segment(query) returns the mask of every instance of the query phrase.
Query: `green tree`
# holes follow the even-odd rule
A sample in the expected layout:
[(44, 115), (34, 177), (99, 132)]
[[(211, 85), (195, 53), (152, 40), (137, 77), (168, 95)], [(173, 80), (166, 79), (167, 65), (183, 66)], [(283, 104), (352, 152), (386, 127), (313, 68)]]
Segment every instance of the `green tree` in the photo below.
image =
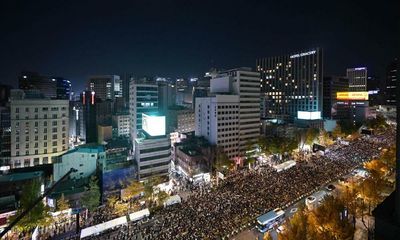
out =
[(69, 201), (66, 199), (65, 198), (64, 193), (62, 193), (60, 198), (57, 201), (57, 210), (59, 211), (63, 211), (69, 209), (70, 207)]
[[(44, 205), (42, 200), (30, 211), (17, 223), (16, 228), (19, 232), (25, 231), (29, 231), (38, 226), (45, 226), (49, 224), (50, 220), (50, 215), (48, 214), (49, 208)], [(31, 183), (25, 184), (22, 188), (22, 193), (20, 201), (20, 205), (18, 209), (16, 214), (11, 218), (11, 222), (13, 220), (29, 207), (40, 195), (40, 184), (39, 180), (35, 179), (30, 182)]]
[(88, 187), (85, 188), (86, 191), (85, 192), (81, 199), (81, 203), (83, 207), (87, 208), (89, 211), (93, 211), (99, 206), (100, 200), (100, 190), (98, 185), (98, 181), (96, 177), (97, 176), (92, 176), (89, 181)]
[(308, 129), (307, 129), (305, 137), (305, 142), (306, 144), (311, 146), (316, 138), (318, 137), (319, 133), (319, 129), (317, 128), (310, 128)]

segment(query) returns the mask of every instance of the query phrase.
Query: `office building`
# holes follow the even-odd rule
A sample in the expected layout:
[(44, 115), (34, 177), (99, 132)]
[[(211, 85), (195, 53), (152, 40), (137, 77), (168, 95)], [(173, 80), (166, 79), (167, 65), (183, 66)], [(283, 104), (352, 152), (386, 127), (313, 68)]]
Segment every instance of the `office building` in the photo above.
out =
[(53, 173), (54, 171), (53, 181), (57, 181), (60, 179), (72, 168), (76, 169), (77, 171), (70, 174), (69, 177), (71, 179), (76, 179), (85, 178), (89, 177), (95, 173), (98, 161), (102, 161), (105, 157), (105, 152), (104, 147), (100, 145), (86, 144), (77, 147), (69, 151), (58, 157), (58, 161), (53, 164)]
[(355, 92), (358, 91), (367, 91), (367, 76), (368, 76), (366, 67), (359, 67), (357, 68), (348, 68), (346, 77), (349, 79), (349, 91)]
[(154, 113), (158, 112), (158, 85), (154, 84), (154, 83), (142, 80), (144, 81), (131, 81), (130, 86), (130, 106), (129, 110), (131, 123), (131, 135), (132, 143), (136, 138), (138, 130), (142, 129), (142, 113)]
[(176, 103), (176, 88), (175, 84), (167, 82), (161, 81), (160, 81), (156, 84), (158, 84), (158, 107), (159, 105), (158, 111), (163, 114), (167, 114), (167, 112), (168, 108), (175, 105)]
[(42, 164), (46, 164), (54, 162), (55, 158), (68, 150), (68, 144), (69, 104), (68, 100), (52, 100), (35, 96), (35, 95), (30, 96), (26, 93), (21, 94), (21, 90), (12, 90), (10, 108), (11, 110), (10, 115), (11, 127), (14, 131), (11, 131), (11, 159), (10, 164), (12, 168), (17, 168), (34, 166)]
[(6, 85), (0, 84), (0, 106), (5, 106), (9, 101), (10, 96), (10, 92), (12, 88), (12, 86), (8, 85)]
[(347, 117), (342, 115), (344, 113), (338, 112), (336, 101), (337, 96), (337, 92), (348, 92), (349, 90), (349, 81), (348, 79), (344, 77), (334, 76), (326, 76), (328, 77), (324, 77), (323, 84), (323, 118), (326, 119), (341, 119)]
[(164, 176), (168, 175), (171, 161), (171, 148), (169, 136), (166, 133), (166, 129), (165, 116), (159, 116), (155, 114), (149, 115), (142, 113), (143, 123), (143, 129), (138, 131), (138, 136), (135, 140), (135, 156), (139, 180), (142, 180), (152, 176)]
[(198, 98), (196, 99), (195, 118), (195, 136), (202, 136), (212, 144), (222, 148), (230, 159), (238, 158), (240, 154), (239, 149), (239, 95), (217, 95), (213, 97)]
[(375, 106), (383, 104), (384, 102), (383, 98), (384, 98), (383, 92), (382, 89), (382, 84), (379, 77), (375, 76), (368, 76), (367, 79), (367, 89), (369, 96), (369, 106)]
[(121, 78), (117, 75), (102, 75), (98, 76), (91, 76), (88, 81), (88, 89), (95, 92), (97, 97), (103, 101), (110, 100), (114, 100), (115, 98), (122, 97), (123, 92)]
[(81, 93), (82, 110), (78, 112), (79, 114), (79, 128), (80, 126), (79, 132), (82, 139), (85, 143), (97, 143), (97, 131), (96, 110), (97, 110), (96, 106), (97, 102), (96, 95), (94, 91), (85, 91)]
[(70, 81), (66, 79), (61, 77), (43, 76), (38, 73), (32, 72), (22, 72), (19, 78), (19, 89), (26, 90), (37, 90), (41, 92), (46, 98), (55, 99), (70, 99), (70, 95), (72, 90)]
[(211, 79), (210, 88), (210, 94), (216, 94), (212, 97), (200, 98), (196, 98), (196, 108), (195, 112), (196, 124), (196, 136), (203, 136), (212, 143), (222, 147), (231, 159), (235, 158), (239, 161), (239, 157), (244, 155), (245, 149), (247, 144), (256, 140), (260, 135), (260, 74), (252, 71), (248, 68), (238, 68), (226, 71), (222, 71), (217, 74)]
[(169, 108), (168, 107), (167, 117), (166, 115), (167, 125), (167, 133), (178, 132), (178, 133), (182, 133), (191, 132), (195, 130), (195, 122), (194, 111), (181, 106), (173, 106)]
[(8, 166), (10, 165), (11, 153), (11, 129), (10, 112), (10, 108), (9, 106), (5, 107), (0, 106), (0, 167), (3, 166)]
[(121, 137), (125, 137), (129, 138), (130, 136), (130, 117), (129, 113), (118, 113), (114, 115), (113, 116), (113, 128), (114, 128), (116, 132), (116, 136)]
[(261, 58), (256, 60), (257, 71), (261, 73), (261, 87), (262, 115), (263, 118), (272, 118), (292, 122), (297, 119), (300, 120), (316, 120), (321, 118), (322, 107), (323, 75), (323, 51), (319, 48), (306, 51), (302, 51), (297, 53), (286, 55), (273, 57)]
[(384, 90), (385, 96), (385, 100), (384, 105), (396, 105), (396, 88), (398, 80), (399, 75), (398, 74), (399, 63), (398, 58), (396, 58), (387, 66), (386, 73), (386, 78)]

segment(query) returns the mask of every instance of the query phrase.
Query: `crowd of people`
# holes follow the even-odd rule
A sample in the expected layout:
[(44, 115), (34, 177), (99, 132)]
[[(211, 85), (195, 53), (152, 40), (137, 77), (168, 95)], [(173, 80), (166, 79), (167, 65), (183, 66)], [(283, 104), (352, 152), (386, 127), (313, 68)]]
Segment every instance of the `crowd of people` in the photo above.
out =
[(100, 235), (95, 238), (100, 239), (220, 239), (234, 235), (247, 226), (258, 216), (278, 207), (284, 208), (298, 199), (311, 193), (320, 187), (349, 173), (355, 168), (360, 167), (362, 163), (380, 155), (380, 149), (386, 147), (395, 142), (395, 131), (390, 130), (373, 136), (365, 136), (351, 142), (347, 145), (339, 143), (329, 148), (324, 155), (314, 155), (307, 161), (300, 162), (295, 166), (279, 173), (269, 166), (259, 166), (250, 170), (246, 169), (236, 171), (229, 175), (215, 188), (202, 188), (194, 191), (187, 200), (178, 205), (174, 205), (154, 212), (148, 221), (130, 224)]
[[(296, 165), (284, 171), (278, 172), (269, 165), (258, 165), (254, 168), (237, 170), (229, 174), (218, 186), (213, 188), (207, 185), (200, 187), (190, 188), (191, 194), (180, 204), (170, 206), (153, 212), (150, 218), (135, 223), (131, 222), (96, 236), (91, 236), (90, 239), (219, 239), (231, 237), (250, 225), (258, 216), (278, 207), (284, 208), (317, 190), (322, 186), (350, 173), (354, 169), (361, 166), (364, 162), (380, 155), (380, 150), (394, 143), (396, 132), (392, 129), (369, 136), (363, 136), (347, 144), (339, 142), (327, 149), (324, 154), (314, 154), (305, 161), (298, 161)], [(88, 215), (81, 213), (81, 228), (87, 227), (113, 219), (117, 217), (111, 210), (103, 206)], [(62, 239), (79, 239), (79, 234), (64, 235), (60, 233), (67, 231), (74, 232), (75, 225), (71, 223), (64, 227), (41, 231), (47, 234), (40, 234), (42, 239)]]

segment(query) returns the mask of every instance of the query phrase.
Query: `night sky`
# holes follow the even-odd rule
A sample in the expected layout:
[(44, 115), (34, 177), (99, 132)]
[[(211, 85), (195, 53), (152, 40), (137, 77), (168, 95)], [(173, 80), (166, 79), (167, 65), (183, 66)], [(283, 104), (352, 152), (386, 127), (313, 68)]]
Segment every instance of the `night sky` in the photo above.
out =
[(88, 76), (96, 74), (113, 74), (132, 73), (138, 76), (145, 75), (153, 76), (178, 77), (200, 76), (212, 67), (225, 68), (244, 66), (255, 68), (255, 58), (260, 57), (274, 56), (319, 46), (324, 48), (325, 75), (332, 74), (343, 75), (347, 67), (367, 66), (372, 73), (384, 78), (386, 64), (399, 53), (400, 33), (400, 1), (375, 1), (378, 5), (371, 4), (366, 1), (250, 1), (192, 1), (188, 0), (178, 1), (159, 0), (103, 1), (31, 1), (5, 0), (0, 2), (0, 82), (17, 84), (17, 76), (22, 70), (37, 71), (45, 75), (53, 75), (65, 77), (71, 80), (76, 91), (82, 89)]

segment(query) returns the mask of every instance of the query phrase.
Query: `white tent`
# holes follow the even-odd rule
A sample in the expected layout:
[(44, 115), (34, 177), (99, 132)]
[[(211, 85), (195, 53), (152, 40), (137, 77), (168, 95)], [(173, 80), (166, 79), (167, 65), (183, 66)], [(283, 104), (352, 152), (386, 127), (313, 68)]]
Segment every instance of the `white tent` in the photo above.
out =
[(170, 197), (164, 202), (164, 207), (165, 207), (179, 203), (181, 203), (181, 197), (179, 195), (175, 195)]
[(275, 166), (274, 167), (277, 172), (278, 172), (289, 169), (290, 168), (296, 165), (296, 162), (294, 160), (290, 160), (288, 161), (287, 161), (283, 163), (279, 164)]
[(86, 228), (81, 230), (81, 234), (80, 237), (81, 239), (87, 237), (94, 235), (96, 235), (102, 232), (107, 230), (118, 226), (127, 223), (127, 218), (128, 217), (124, 216), (109, 221)]
[(144, 218), (145, 217), (151, 216), (150, 215), (150, 213), (148, 209), (147, 208), (142, 210), (129, 214), (129, 217), (130, 221), (138, 221)]

